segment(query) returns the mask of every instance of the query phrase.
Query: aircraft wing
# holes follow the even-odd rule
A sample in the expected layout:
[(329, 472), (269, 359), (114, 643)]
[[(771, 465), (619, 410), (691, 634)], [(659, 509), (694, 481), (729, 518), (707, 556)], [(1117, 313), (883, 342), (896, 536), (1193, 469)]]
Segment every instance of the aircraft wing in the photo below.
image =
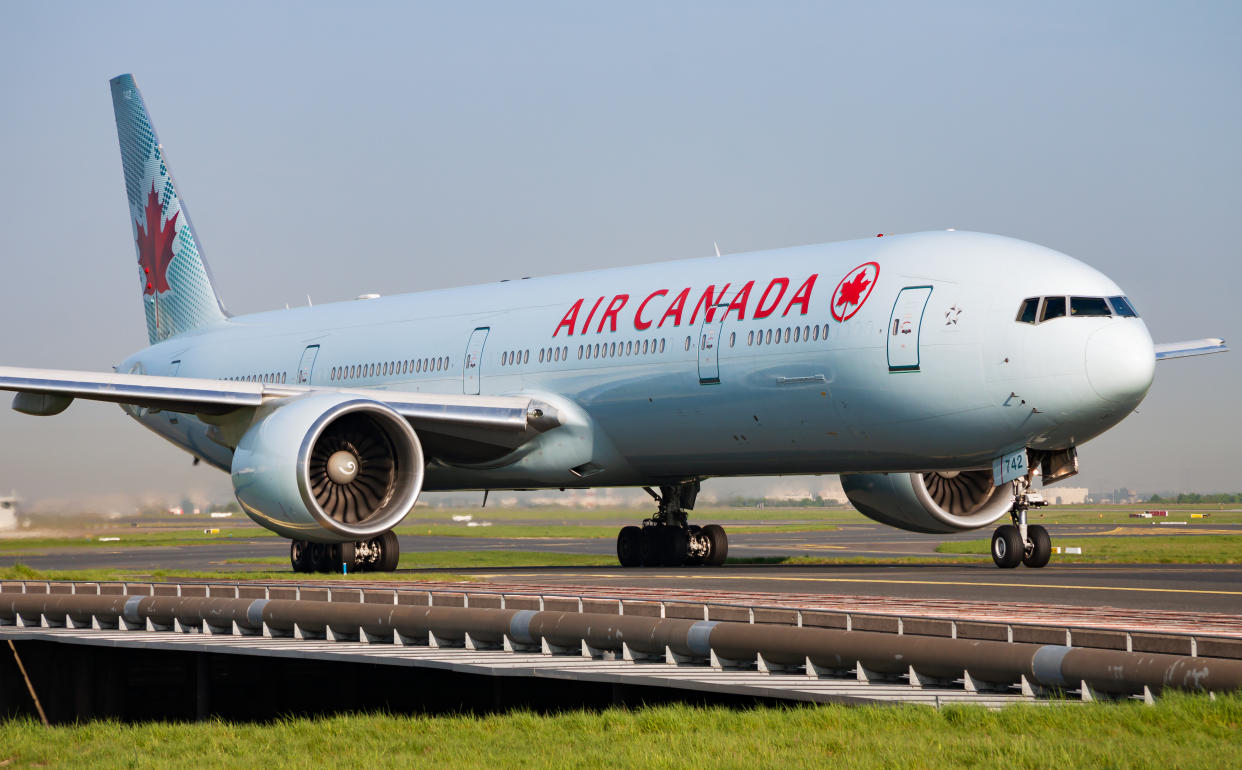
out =
[(1194, 356), (1225, 352), (1229, 350), (1222, 338), (1205, 338), (1203, 339), (1170, 343), (1158, 343), (1154, 346), (1155, 350), (1155, 356), (1157, 360)]
[(148, 375), (0, 367), (0, 390), (15, 391), (14, 410), (40, 416), (56, 414), (67, 408), (74, 398), (101, 401), (148, 409), (211, 416), (217, 416), (315, 392), (331, 392), (375, 400), (391, 407), (417, 428), (456, 432), (465, 429), (476, 435), (492, 435), (498, 444), (514, 445), (515, 434), (531, 436), (561, 424), (555, 409), (533, 398), (522, 396), (482, 396), (427, 393), (377, 389), (325, 388)]

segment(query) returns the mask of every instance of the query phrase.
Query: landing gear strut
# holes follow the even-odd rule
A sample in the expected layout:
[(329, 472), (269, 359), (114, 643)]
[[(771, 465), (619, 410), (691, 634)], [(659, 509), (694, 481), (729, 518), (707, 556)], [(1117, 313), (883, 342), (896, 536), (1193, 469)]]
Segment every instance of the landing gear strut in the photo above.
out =
[(1028, 509), (1046, 506), (1047, 502), (1039, 493), (1031, 490), (1031, 475), (1014, 479), (1013, 484), (1015, 502), (1010, 512), (1012, 523), (997, 528), (992, 536), (991, 552), (994, 563), (1000, 568), (1015, 568), (1021, 563), (1031, 568), (1042, 568), (1049, 562), (1051, 554), (1051, 541), (1047, 531), (1042, 525), (1028, 525), (1027, 516)]
[(670, 485), (661, 485), (659, 494), (649, 487), (643, 488), (658, 502), (658, 511), (651, 517), (644, 520), (642, 526), (627, 526), (620, 531), (617, 541), (617, 555), (622, 567), (650, 566), (721, 566), (727, 555), (728, 545), (726, 533), (722, 527), (712, 524), (700, 527), (688, 523), (687, 511), (693, 509), (700, 486), (698, 480)]
[(291, 542), (290, 561), (294, 572), (307, 573), (313, 572), (330, 573), (371, 571), (390, 572), (397, 568), (399, 557), (399, 544), (396, 534), (390, 530), (369, 540), (334, 544), (314, 543), (296, 540)]

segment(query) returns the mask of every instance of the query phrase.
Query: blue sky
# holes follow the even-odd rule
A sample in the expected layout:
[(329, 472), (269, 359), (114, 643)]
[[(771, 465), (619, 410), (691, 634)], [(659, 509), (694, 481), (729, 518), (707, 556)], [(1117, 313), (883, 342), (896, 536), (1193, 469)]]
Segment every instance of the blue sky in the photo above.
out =
[[(225, 301), (235, 313), (319, 301), (710, 254), (713, 240), (728, 252), (944, 227), (995, 232), (1035, 241), (1084, 259), (1124, 286), (1159, 341), (1215, 335), (1242, 342), (1237, 224), (1242, 174), (1242, 5), (1235, 3), (681, 3), (313, 4), (210, 3), (196, 7), (116, 3), (8, 3), (1, 18), (0, 209), (0, 361), (14, 365), (106, 369), (146, 341), (107, 79), (131, 71), (144, 92)], [(1097, 488), (1235, 490), (1242, 353), (1161, 364), (1149, 399), (1124, 424), (1082, 448), (1082, 483)], [(227, 498), (226, 476), (198, 467), (107, 405), (78, 404), (60, 418), (40, 420), (0, 411), (0, 490), (15, 486), (29, 498), (195, 490)]]

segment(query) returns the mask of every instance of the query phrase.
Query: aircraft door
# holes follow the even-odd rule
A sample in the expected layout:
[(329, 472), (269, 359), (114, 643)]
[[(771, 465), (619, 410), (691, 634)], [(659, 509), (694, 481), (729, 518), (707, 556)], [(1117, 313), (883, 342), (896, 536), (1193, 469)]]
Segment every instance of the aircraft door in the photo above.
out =
[(719, 354), (723, 341), (723, 326), (728, 303), (722, 303), (715, 306), (715, 314), (709, 322), (706, 312), (699, 331), (698, 346), (698, 368), (700, 384), (715, 384), (720, 383)]
[(475, 329), (470, 336), (466, 353), (463, 362), (463, 393), (469, 395), (479, 395), (481, 386), (481, 368), (482, 354), (486, 339), (489, 332), (489, 327), (481, 327)]
[(920, 367), (920, 354), (919, 343), (924, 312), (932, 290), (931, 286), (915, 286), (902, 289), (894, 305), (887, 332), (887, 347), (888, 363), (890, 372), (918, 371)]
[(311, 345), (306, 347), (302, 355), (299, 365), (296, 378), (296, 383), (309, 385), (311, 382), (313, 370), (319, 350), (319, 345)]

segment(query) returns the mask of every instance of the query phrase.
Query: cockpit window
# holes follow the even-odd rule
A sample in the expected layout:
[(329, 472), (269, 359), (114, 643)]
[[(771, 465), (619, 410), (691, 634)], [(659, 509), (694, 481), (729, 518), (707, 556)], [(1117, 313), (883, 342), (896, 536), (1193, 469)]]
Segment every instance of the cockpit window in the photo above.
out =
[(1112, 306), (1115, 314), (1121, 317), (1139, 317), (1137, 313), (1127, 298), (1123, 296), (1109, 297), (1109, 302)]
[(1064, 317), (1066, 314), (1066, 301), (1065, 297), (1047, 297), (1044, 301), (1043, 309), (1040, 321), (1047, 321), (1056, 318)]
[(1018, 322), (1034, 324), (1037, 320), (1040, 299), (1037, 297), (1024, 299), (1016, 319)]
[(1070, 302), (1070, 316), (1110, 316), (1111, 314), (1108, 304), (1103, 298), (1097, 297), (1071, 297)]

